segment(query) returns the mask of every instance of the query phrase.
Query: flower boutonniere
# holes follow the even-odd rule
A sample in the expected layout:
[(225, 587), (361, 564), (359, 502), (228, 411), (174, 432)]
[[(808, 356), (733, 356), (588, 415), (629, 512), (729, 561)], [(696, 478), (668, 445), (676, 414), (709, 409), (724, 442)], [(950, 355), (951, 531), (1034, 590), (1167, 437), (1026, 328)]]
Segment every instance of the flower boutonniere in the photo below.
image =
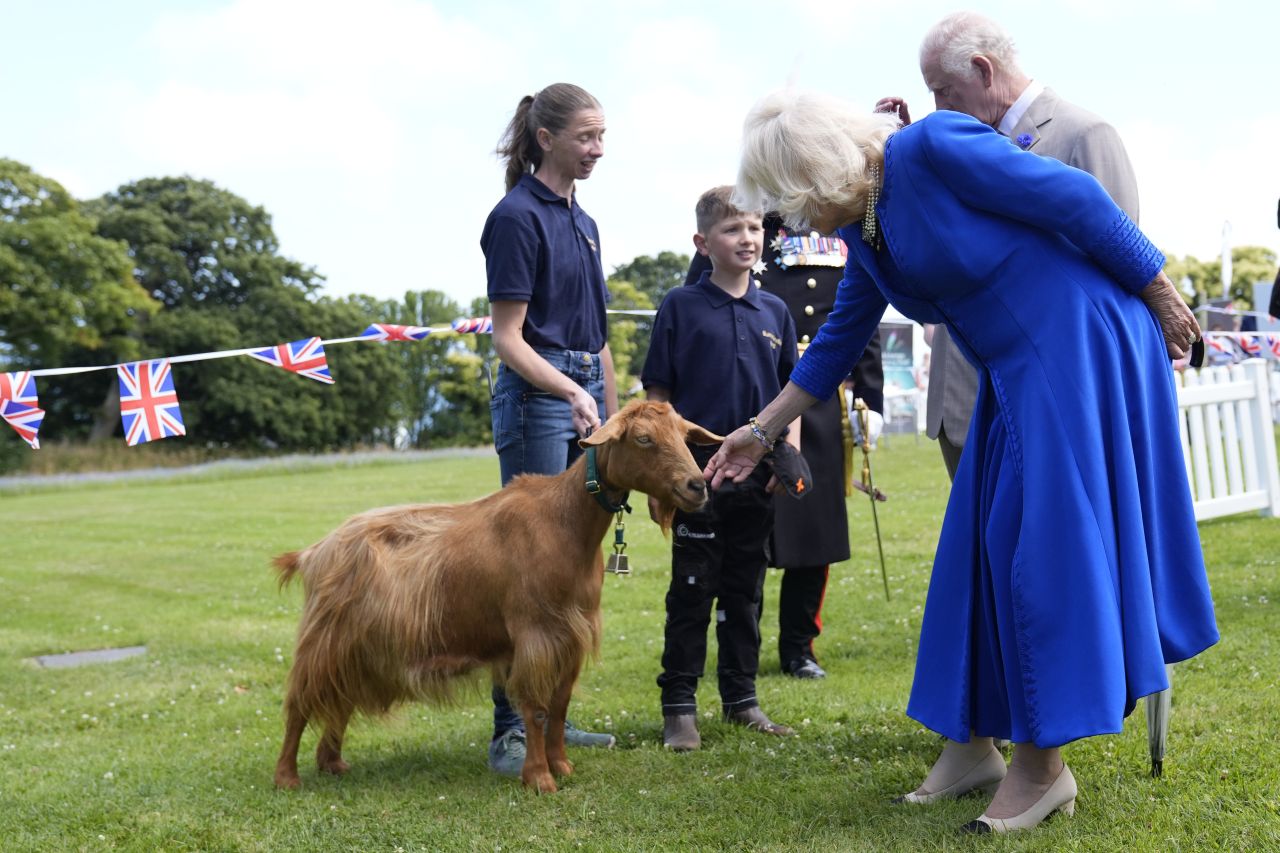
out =
[(1027, 133), (1021, 133), (1016, 138), (1016, 144), (1023, 150), (1028, 150), (1033, 142), (1034, 140), (1031, 134)]

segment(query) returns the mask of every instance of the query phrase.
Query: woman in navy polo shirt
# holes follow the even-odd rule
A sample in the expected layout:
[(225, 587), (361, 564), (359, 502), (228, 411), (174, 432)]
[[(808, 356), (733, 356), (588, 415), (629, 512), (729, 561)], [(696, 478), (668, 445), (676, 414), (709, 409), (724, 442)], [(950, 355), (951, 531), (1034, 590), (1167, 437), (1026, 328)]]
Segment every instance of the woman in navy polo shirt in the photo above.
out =
[[(576, 442), (618, 409), (612, 359), (608, 348), (605, 305), (608, 300), (596, 223), (576, 204), (575, 182), (589, 177), (603, 152), (604, 117), (598, 100), (578, 86), (558, 82), (522, 99), (497, 149), (506, 164), (506, 194), (489, 215), (482, 234), (495, 346), (501, 361), (491, 403), (491, 418), (503, 485), (520, 473), (556, 474), (565, 470), (581, 451)], [(489, 752), (490, 768), (499, 773), (519, 775), (525, 754), (523, 721), (500, 688), (494, 687), (495, 731)], [(612, 735), (583, 732), (566, 724), (566, 742), (582, 746), (613, 746)]]

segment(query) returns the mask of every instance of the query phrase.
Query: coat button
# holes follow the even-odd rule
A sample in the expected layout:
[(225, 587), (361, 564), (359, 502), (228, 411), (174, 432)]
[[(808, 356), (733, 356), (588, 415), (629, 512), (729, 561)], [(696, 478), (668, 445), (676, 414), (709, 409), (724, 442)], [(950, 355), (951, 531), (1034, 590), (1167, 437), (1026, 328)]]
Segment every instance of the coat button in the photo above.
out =
[(816, 279), (812, 278), (809, 278), (806, 283), (807, 287), (810, 289), (816, 288), (817, 284)]
[(815, 310), (812, 305), (806, 305), (804, 309), (804, 313), (808, 316), (812, 316)]
[(762, 284), (761, 280), (757, 278), (753, 280), (753, 283), (756, 288), (761, 288)]
[(806, 344), (810, 342), (810, 336), (806, 334), (801, 337), (801, 342)]

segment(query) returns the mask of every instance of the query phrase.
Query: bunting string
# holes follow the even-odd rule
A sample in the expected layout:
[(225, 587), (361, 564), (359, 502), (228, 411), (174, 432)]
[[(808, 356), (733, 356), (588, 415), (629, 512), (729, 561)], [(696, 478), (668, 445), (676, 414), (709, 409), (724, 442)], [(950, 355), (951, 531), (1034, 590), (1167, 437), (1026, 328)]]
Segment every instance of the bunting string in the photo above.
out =
[[(115, 371), (119, 385), (121, 418), (128, 446), (186, 434), (172, 372), (172, 364), (247, 356), (325, 384), (334, 384), (324, 350), (325, 346), (361, 342), (416, 342), (440, 334), (493, 334), (492, 317), (484, 316), (475, 318), (461, 318), (445, 326), (422, 326), (373, 323), (358, 335), (324, 340), (317, 336), (271, 346), (197, 353), (106, 365), (38, 369), (0, 374), (0, 415), (32, 449), (39, 449), (38, 432), (46, 412), (39, 407), (35, 377), (71, 375), (97, 371)], [(655, 316), (656, 312), (649, 309), (610, 309), (607, 313), (646, 316)]]

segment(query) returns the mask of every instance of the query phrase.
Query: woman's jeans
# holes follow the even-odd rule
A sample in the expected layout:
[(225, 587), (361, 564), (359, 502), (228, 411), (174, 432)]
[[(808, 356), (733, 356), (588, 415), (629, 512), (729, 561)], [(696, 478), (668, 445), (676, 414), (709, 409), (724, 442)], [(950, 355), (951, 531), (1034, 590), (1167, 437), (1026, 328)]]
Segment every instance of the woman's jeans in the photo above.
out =
[[(490, 405), (495, 447), (499, 456), (502, 486), (518, 475), (528, 473), (554, 475), (565, 471), (583, 452), (577, 443), (580, 437), (573, 428), (570, 403), (534, 386), (505, 364), (500, 364)], [(535, 347), (536, 352), (551, 365), (589, 392), (595, 400), (602, 421), (605, 413), (603, 371), (599, 354)], [(495, 739), (511, 729), (524, 730), (521, 714), (512, 707), (501, 687), (493, 686)]]

